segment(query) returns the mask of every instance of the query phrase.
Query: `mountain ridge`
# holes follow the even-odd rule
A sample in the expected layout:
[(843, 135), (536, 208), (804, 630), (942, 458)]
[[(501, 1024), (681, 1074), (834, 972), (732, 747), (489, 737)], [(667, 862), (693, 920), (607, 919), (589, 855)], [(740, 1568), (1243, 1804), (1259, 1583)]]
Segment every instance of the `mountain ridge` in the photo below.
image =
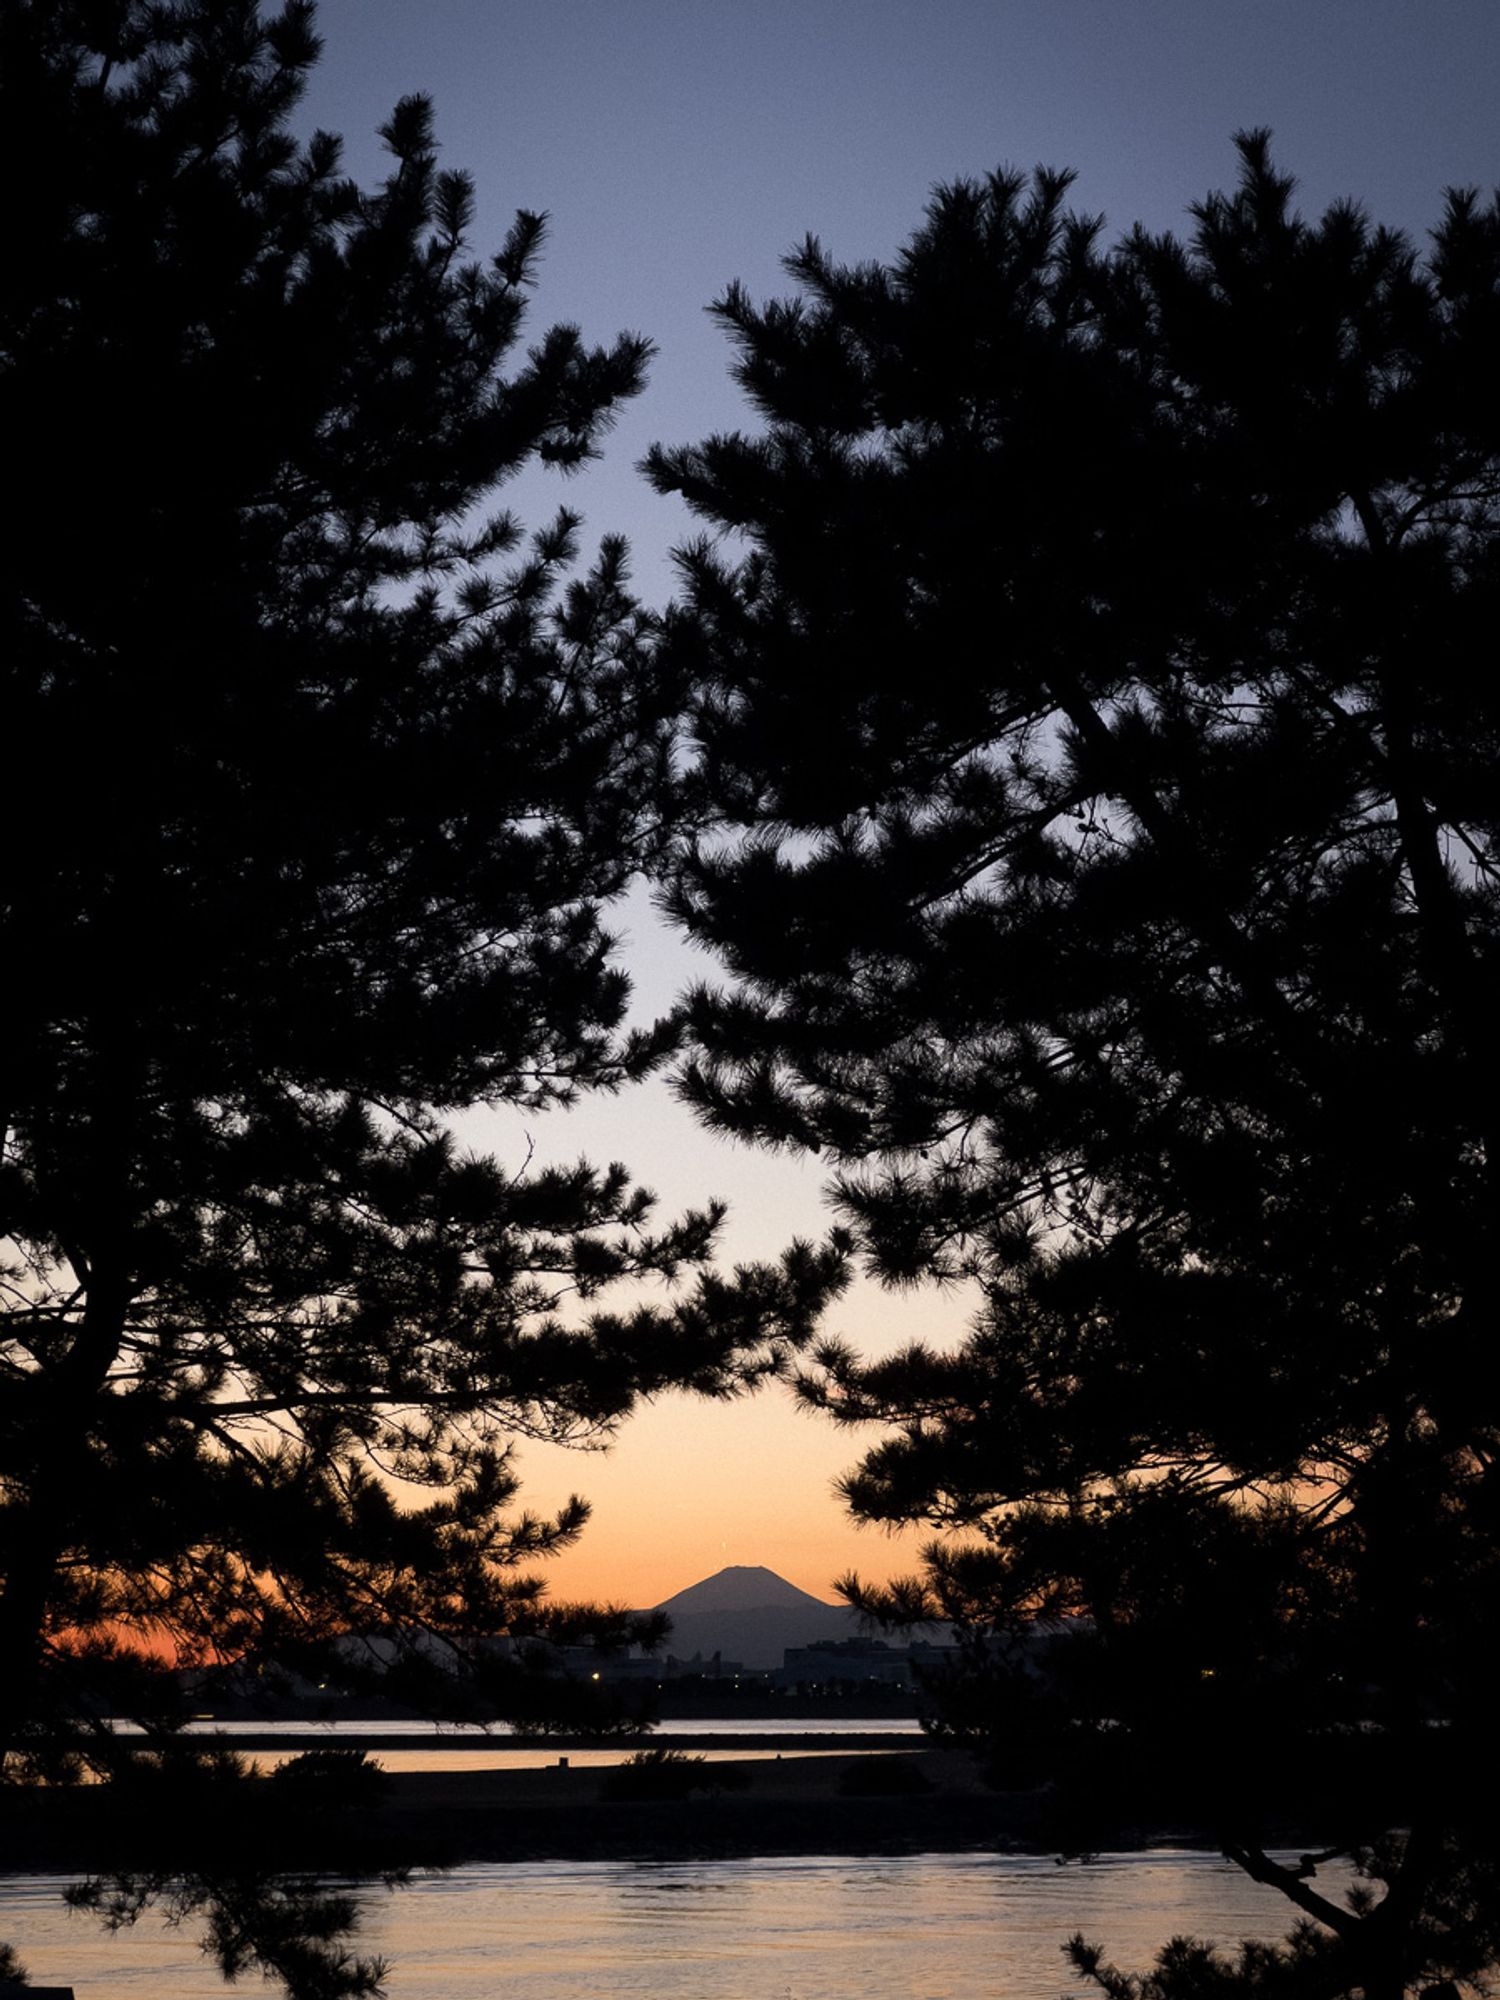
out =
[(858, 1615), (845, 1606), (815, 1598), (761, 1565), (731, 1565), (662, 1601), (654, 1609), (665, 1612), (673, 1623), (666, 1647), (678, 1659), (719, 1656), (755, 1670), (780, 1667), (786, 1649), (854, 1636), (859, 1628)]
[(694, 1614), (720, 1611), (739, 1612), (772, 1608), (837, 1610), (842, 1609), (835, 1601), (817, 1599), (762, 1565), (730, 1565), (668, 1597), (652, 1608), (669, 1613)]

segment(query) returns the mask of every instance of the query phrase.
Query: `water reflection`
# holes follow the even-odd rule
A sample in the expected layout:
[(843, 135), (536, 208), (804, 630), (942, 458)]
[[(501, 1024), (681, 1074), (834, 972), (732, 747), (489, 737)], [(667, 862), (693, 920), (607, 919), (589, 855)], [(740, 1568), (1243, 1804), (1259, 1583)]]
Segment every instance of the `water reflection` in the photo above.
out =
[[(1172, 1933), (1188, 1931), (1226, 1943), (1284, 1933), (1289, 1915), (1281, 1899), (1213, 1856), (1161, 1851), (1060, 1867), (1047, 1857), (969, 1855), (745, 1860), (686, 1864), (547, 1863), (465, 1867), (393, 1895), (369, 1897), (366, 1945), (393, 1958), (392, 2000), (579, 2000), (831, 2000), (1081, 2000), (1095, 1992), (1064, 1967), (1061, 1944), (1074, 1929), (1103, 1941), (1120, 1964), (1140, 1968)], [(12, 1879), (0, 1885), (0, 1934), (15, 1939), (38, 1981), (71, 1982), (91, 2000), (223, 2000), (226, 1990), (189, 1939), (152, 1922), (114, 1938), (60, 1909), (58, 1881)]]

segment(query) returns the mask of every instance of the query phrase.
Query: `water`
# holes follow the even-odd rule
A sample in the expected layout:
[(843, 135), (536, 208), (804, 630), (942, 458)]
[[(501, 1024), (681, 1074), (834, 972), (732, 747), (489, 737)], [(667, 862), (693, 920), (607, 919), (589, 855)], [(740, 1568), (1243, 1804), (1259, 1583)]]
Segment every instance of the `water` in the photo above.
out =
[[(1293, 1914), (1281, 1898), (1211, 1855), (1156, 1850), (1061, 1867), (1048, 1858), (966, 1854), (901, 1857), (761, 1859), (684, 1863), (471, 1865), (390, 1895), (372, 1894), (360, 1949), (391, 1958), (390, 2000), (865, 2000), (1095, 2000), (1098, 1992), (1066, 1967), (1060, 1947), (1079, 1928), (1124, 1968), (1143, 1969), (1168, 1936), (1186, 1931), (1228, 1943), (1283, 1935)], [(59, 1905), (60, 1879), (10, 1878), (0, 1881), (0, 1935), (16, 1943), (38, 1983), (73, 1983), (82, 2000), (219, 2000), (231, 1994), (188, 1937), (150, 1919), (114, 1937)]]
[[(507, 1748), (473, 1749), (440, 1744), (406, 1749), (381, 1746), (369, 1755), (388, 1774), (442, 1772), (535, 1770), (555, 1767), (562, 1763), (574, 1770), (619, 1766), (643, 1747), (680, 1747), (669, 1735), (637, 1743), (617, 1744), (607, 1748)], [(731, 1738), (726, 1745), (699, 1746), (696, 1741), (686, 1754), (710, 1757), (714, 1763), (767, 1762), (785, 1755), (838, 1757), (841, 1762), (853, 1757), (883, 1754), (879, 1749), (802, 1749), (789, 1742), (781, 1749), (733, 1747)], [(256, 1770), (268, 1772), (293, 1752), (262, 1750), (245, 1754), (245, 1761)], [(891, 1751), (926, 1747), (920, 1738), (896, 1736), (887, 1747)]]
[[(582, 1750), (562, 1743), (545, 1747), (515, 1747), (505, 1725), (455, 1724), (437, 1729), (431, 1721), (188, 1723), (186, 1734), (219, 1737), (231, 1748), (249, 1738), (263, 1743), (284, 1737), (289, 1745), (285, 1752), (262, 1749), (246, 1754), (249, 1764), (266, 1771), (316, 1738), (334, 1748), (375, 1740), (371, 1754), (388, 1773), (536, 1769), (556, 1765), (563, 1755), (574, 1770), (618, 1764), (646, 1743), (670, 1744), (677, 1738), (708, 1739), (703, 1750), (719, 1761), (760, 1761), (785, 1753), (819, 1754), (798, 1749), (799, 1739), (873, 1737), (889, 1750), (924, 1748), (929, 1741), (914, 1721), (804, 1718), (768, 1721), (721, 1718), (665, 1720), (651, 1737)], [(760, 1737), (781, 1739), (781, 1749), (735, 1747), (738, 1738)], [(121, 1735), (141, 1733), (133, 1724), (115, 1723)], [(838, 1755), (862, 1754), (856, 1749), (838, 1751)]]
[[(370, 1738), (396, 1738), (503, 1743), (514, 1732), (509, 1725), (467, 1723), (437, 1724), (425, 1719), (383, 1721), (267, 1721), (237, 1722), (196, 1721), (184, 1725), (188, 1735), (220, 1735), (233, 1742), (237, 1737), (326, 1737), (331, 1744)], [(658, 1738), (676, 1735), (734, 1736), (827, 1736), (887, 1735), (912, 1741), (927, 1741), (917, 1721), (897, 1718), (755, 1718), (664, 1718), (651, 1733)], [(118, 1721), (110, 1726), (123, 1735), (142, 1733), (138, 1725)]]

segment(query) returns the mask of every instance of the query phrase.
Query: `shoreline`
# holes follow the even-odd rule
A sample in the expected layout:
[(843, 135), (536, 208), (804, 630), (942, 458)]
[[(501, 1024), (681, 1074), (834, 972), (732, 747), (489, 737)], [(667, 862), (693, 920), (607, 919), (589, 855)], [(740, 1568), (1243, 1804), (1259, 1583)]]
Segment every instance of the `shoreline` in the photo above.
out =
[(493, 1750), (499, 1753), (581, 1752), (616, 1753), (621, 1763), (641, 1750), (660, 1749), (698, 1753), (753, 1751), (783, 1754), (919, 1750), (931, 1742), (916, 1724), (883, 1727), (876, 1723), (858, 1730), (785, 1732), (772, 1727), (731, 1732), (695, 1729), (691, 1726), (658, 1728), (642, 1736), (602, 1737), (583, 1733), (527, 1734), (496, 1731), (485, 1733), (435, 1729), (430, 1735), (402, 1734), (378, 1729), (335, 1735), (312, 1724), (297, 1732), (227, 1729), (220, 1735), (198, 1730), (189, 1741), (221, 1743), (224, 1748), (260, 1755), (280, 1752), (290, 1756), (312, 1751), (357, 1750), (376, 1756), (398, 1752), (471, 1753)]
[[(921, 1749), (893, 1753), (891, 1770), (877, 1774), (872, 1796), (869, 1755), (795, 1755), (702, 1768), (702, 1788), (683, 1799), (613, 1799), (603, 1796), (610, 1766), (390, 1773), (376, 1803), (337, 1809), (290, 1798), (269, 1780), (251, 1780), (230, 1826), (209, 1829), (150, 1812), (134, 1788), (92, 1787), (0, 1797), (0, 1874), (82, 1874), (132, 1870), (189, 1871), (275, 1851), (279, 1865), (291, 1870), (369, 1872), (511, 1862), (673, 1862), (750, 1857), (849, 1856), (932, 1852), (1055, 1853), (1071, 1845), (1048, 1792), (998, 1793), (986, 1788), (970, 1760), (955, 1751)], [(1194, 1827), (1121, 1823), (1098, 1830), (1090, 1845), (1123, 1851), (1162, 1844), (1216, 1850), (1218, 1843)]]

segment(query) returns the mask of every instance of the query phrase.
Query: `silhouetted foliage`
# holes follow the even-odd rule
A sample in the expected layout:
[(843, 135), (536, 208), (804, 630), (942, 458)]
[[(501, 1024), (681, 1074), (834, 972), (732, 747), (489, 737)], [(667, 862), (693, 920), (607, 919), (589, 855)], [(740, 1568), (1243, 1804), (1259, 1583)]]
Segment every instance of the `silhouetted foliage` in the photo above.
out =
[[(673, 654), (695, 678), (699, 831), (675, 856), (669, 907), (731, 980), (689, 996), (682, 1091), (711, 1127), (828, 1159), (834, 1205), (882, 1279), (969, 1281), (983, 1301), (964, 1344), (873, 1361), (826, 1344), (803, 1392), (837, 1421), (894, 1427), (846, 1482), (860, 1518), (939, 1527), (920, 1578), (850, 1600), (892, 1619), (955, 1619), (970, 1642), (951, 1717), (992, 1737), (1025, 1707), (1080, 1770), (1196, 1773), (1195, 1797), (1253, 1872), (1276, 1808), (1329, 1807), (1341, 1845), (1363, 1851), (1409, 1824), (1363, 1944), (1369, 2000), (1493, 1951), (1464, 1943), (1466, 1919), (1496, 1894), (1493, 1817), (1464, 1774), (1487, 1767), (1497, 1618), (1495, 1321), (1497, 895), (1500, 414), (1500, 204), (1453, 192), (1426, 256), (1346, 203), (1309, 223), (1253, 133), (1237, 191), (1198, 204), (1189, 242), (1136, 231), (1113, 248), (1066, 206), (1068, 176), (1002, 174), (941, 189), (893, 265), (839, 266), (812, 240), (786, 263), (799, 296), (758, 307), (736, 286), (716, 305), (763, 429), (651, 455), (649, 475), (740, 541), (687, 548)], [(1036, 1613), (1070, 1621), (1078, 1642), (1038, 1679), (1017, 1651)]]
[(356, 2000), (384, 1994), (388, 1963), (379, 1957), (359, 1958), (343, 1943), (359, 1926), (358, 1892), (347, 1882), (335, 1883), (327, 1873), (290, 1873), (281, 1862), (247, 1861), (237, 1871), (221, 1865), (207, 1875), (143, 1869), (123, 1876), (88, 1879), (65, 1892), (70, 1908), (98, 1916), (111, 1931), (134, 1924), (148, 1907), (155, 1907), (171, 1924), (202, 1923), (205, 1947), (226, 1980), (234, 1982), (253, 1973), (276, 1980), (294, 2000)]
[(705, 1757), (665, 1748), (649, 1748), (637, 1752), (606, 1773), (600, 1788), (600, 1798), (607, 1800), (683, 1800), (694, 1790), (703, 1790), (710, 1784)]
[(321, 1807), (366, 1806), (378, 1803), (389, 1793), (390, 1781), (379, 1762), (360, 1749), (332, 1749), (305, 1752), (276, 1764), (270, 1775), (270, 1782), (302, 1811)]
[[(87, 1855), (95, 1872), (66, 1892), (71, 1907), (96, 1913), (114, 1930), (131, 1925), (151, 1906), (170, 1923), (192, 1922), (202, 1930), (201, 1946), (230, 1978), (255, 1969), (305, 2000), (378, 1991), (383, 1967), (348, 1950), (360, 1905), (378, 1885), (395, 1889), (407, 1880), (407, 1863), (431, 1858), (391, 1831), (379, 1808), (387, 1781), (378, 1766), (354, 1753), (316, 1753), (256, 1777), (241, 1756), (200, 1741), (164, 1738), (142, 1754), (121, 1758), (111, 1783), (25, 1799), (32, 1831)], [(11, 1809), (9, 1853), (25, 1852), (17, 1837), (26, 1819)], [(4, 1802), (11, 1808), (24, 1801), (8, 1790)]]
[[(656, 852), (668, 821), (672, 697), (614, 540), (571, 582), (577, 522), (566, 512), (533, 536), (478, 503), (528, 461), (577, 466), (642, 379), (648, 343), (630, 334), (597, 349), (562, 325), (515, 358), (544, 219), (524, 213), (489, 263), (469, 258), (470, 182), (439, 167), (428, 104), (404, 99), (383, 131), (393, 166), (373, 191), (347, 180), (330, 134), (296, 143), (286, 122), (319, 47), (303, 0), (264, 15), (251, 0), (15, 0), (0, 15), (0, 150), (14, 202), (0, 330), (0, 414), (14, 514), (0, 551), (10, 849), (2, 925), (8, 979), (0, 1233), (10, 1241), (0, 1345), (0, 1705), (11, 1772), (56, 1777), (117, 1758), (92, 1721), (106, 1712), (164, 1719), (172, 1691), (139, 1642), (191, 1664), (371, 1630), (463, 1686), (473, 1641), (499, 1634), (642, 1636), (621, 1614), (553, 1614), (530, 1566), (580, 1532), (581, 1501), (550, 1521), (514, 1512), (510, 1436), (595, 1440), (666, 1384), (726, 1395), (772, 1368), (807, 1334), (837, 1262), (811, 1252), (724, 1279), (703, 1272), (719, 1213), (713, 1205), (660, 1228), (622, 1166), (543, 1170), (464, 1153), (445, 1120), (467, 1105), (530, 1111), (623, 1083), (656, 1055), (652, 1037), (619, 1034), (627, 990), (599, 912)], [(605, 1286), (697, 1276), (666, 1303), (596, 1304)], [(243, 1917), (225, 1909), (222, 1959), (240, 1963)], [(319, 1945), (296, 1990), (322, 1992)]]

